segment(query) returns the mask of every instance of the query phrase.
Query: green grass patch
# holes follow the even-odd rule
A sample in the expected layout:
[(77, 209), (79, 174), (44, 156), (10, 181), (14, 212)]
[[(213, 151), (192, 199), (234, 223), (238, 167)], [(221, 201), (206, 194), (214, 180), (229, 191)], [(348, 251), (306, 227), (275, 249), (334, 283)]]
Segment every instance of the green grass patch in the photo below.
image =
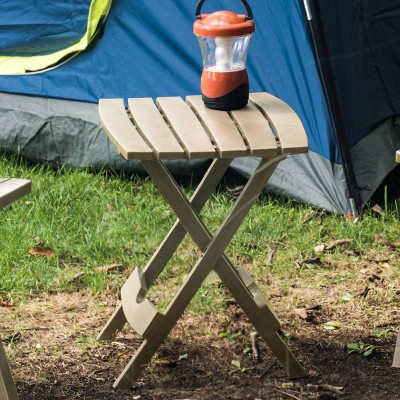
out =
[[(129, 177), (104, 171), (96, 173), (85, 170), (62, 168), (54, 170), (44, 165), (31, 166), (19, 158), (10, 159), (3, 156), (0, 160), (0, 175), (32, 179), (33, 193), (1, 210), (0, 238), (0, 297), (18, 301), (50, 291), (72, 291), (87, 287), (94, 295), (103, 293), (106, 289), (117, 292), (134, 268), (144, 266), (175, 220), (173, 213), (148, 178)], [(234, 264), (248, 269), (264, 289), (279, 295), (285, 295), (295, 287), (319, 289), (325, 285), (335, 285), (340, 293), (339, 301), (346, 292), (355, 297), (357, 289), (365, 284), (361, 277), (358, 287), (357, 282), (361, 268), (373, 265), (384, 270), (390, 282), (384, 295), (388, 302), (398, 301), (397, 289), (400, 278), (398, 248), (389, 244), (398, 242), (400, 212), (397, 201), (389, 206), (381, 216), (366, 210), (361, 223), (352, 224), (343, 216), (319, 212), (310, 206), (263, 195), (255, 205), (226, 251)], [(185, 239), (159, 280), (162, 288), (153, 290), (152, 295), (161, 306), (165, 305), (200, 254), (191, 239)], [(232, 206), (234, 201), (224, 189), (211, 197), (202, 214), (211, 231), (215, 231)], [(224, 289), (208, 279), (192, 303), (193, 310), (207, 312), (224, 305)], [(317, 255), (316, 246), (350, 238), (352, 240)], [(33, 256), (28, 252), (37, 245), (53, 249), (54, 256)], [(112, 274), (98, 269), (111, 264), (121, 264), (123, 272)], [(184, 187), (189, 194), (194, 188)]]

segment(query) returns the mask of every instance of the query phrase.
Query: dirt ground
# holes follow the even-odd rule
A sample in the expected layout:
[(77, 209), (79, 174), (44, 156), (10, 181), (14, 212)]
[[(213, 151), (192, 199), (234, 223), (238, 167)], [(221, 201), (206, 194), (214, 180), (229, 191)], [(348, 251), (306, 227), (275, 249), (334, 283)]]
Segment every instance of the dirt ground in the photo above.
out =
[[(122, 391), (113, 389), (112, 384), (141, 342), (140, 338), (127, 326), (114, 342), (97, 342), (94, 338), (114, 310), (119, 299), (111, 295), (95, 298), (86, 292), (67, 294), (52, 294), (16, 307), (4, 304), (0, 307), (0, 327), (14, 378), (21, 400), (92, 399), (188, 400), (213, 399), (318, 399), (322, 400), (343, 399), (400, 399), (400, 369), (391, 368), (397, 327), (383, 321), (381, 329), (393, 329), (392, 333), (378, 337), (365, 337), (364, 322), (360, 320), (349, 329), (325, 330), (320, 323), (322, 311), (315, 310), (316, 318), (307, 320), (285, 307), (285, 302), (274, 301), (283, 326), (283, 332), (296, 331), (296, 336), (289, 340), (289, 346), (309, 374), (307, 378), (290, 380), (262, 339), (252, 340), (252, 326), (238, 306), (230, 302), (224, 315), (202, 316), (184, 315), (132, 389)], [(359, 354), (347, 354), (346, 343), (361, 341), (378, 346), (377, 351), (369, 357)], [(345, 316), (341, 314), (341, 322), (345, 323)], [(256, 343), (258, 350), (251, 351)], [(396, 321), (396, 315), (391, 320)]]

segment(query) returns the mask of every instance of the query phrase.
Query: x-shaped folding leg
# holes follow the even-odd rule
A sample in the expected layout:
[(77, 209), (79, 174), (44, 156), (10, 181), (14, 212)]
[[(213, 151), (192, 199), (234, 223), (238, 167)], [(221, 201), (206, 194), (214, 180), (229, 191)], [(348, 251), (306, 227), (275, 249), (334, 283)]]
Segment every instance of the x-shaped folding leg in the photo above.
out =
[[(179, 245), (186, 235), (186, 231), (178, 219), (175, 223), (147, 264), (141, 274), (145, 281), (145, 285), (148, 289), (152, 285), (175, 252)], [(195, 210), (199, 213), (208, 199), (212, 194), (228, 168), (232, 160), (230, 159), (215, 159), (210, 166), (207, 172), (198, 186), (190, 201)], [(118, 332), (121, 330), (127, 321), (123, 309), (121, 302), (98, 336), (98, 340), (113, 340)]]
[[(123, 388), (131, 386), (175, 324), (209, 273), (214, 269), (253, 323), (260, 335), (264, 338), (271, 349), (291, 377), (300, 377), (306, 374), (277, 333), (281, 325), (260, 291), (245, 270), (235, 268), (224, 254), (225, 249), (265, 185), (277, 165), (285, 157), (279, 156), (272, 159), (262, 159), (230, 212), (213, 237), (202, 222), (198, 214), (203, 205), (213, 191), (222, 175), (214, 176), (220, 178), (211, 184), (212, 172), (218, 171), (223, 174), (231, 160), (215, 160), (190, 203), (179, 189), (176, 183), (162, 163), (158, 161), (141, 161), (158, 188), (175, 212), (179, 220), (146, 268), (143, 273), (137, 269), (128, 280), (122, 289), (122, 297), (123, 317), (119, 308), (98, 337), (105, 339), (113, 335), (117, 326), (122, 327), (126, 318), (137, 332), (141, 334), (145, 339), (115, 383), (114, 387)], [(164, 313), (159, 313), (145, 297), (149, 284), (153, 282), (161, 271), (166, 262), (161, 262), (157, 268), (154, 263), (160, 250), (173, 253), (185, 234), (186, 230), (203, 253), (172, 300)], [(174, 240), (170, 238), (180, 231)], [(165, 241), (171, 241), (167, 247)]]

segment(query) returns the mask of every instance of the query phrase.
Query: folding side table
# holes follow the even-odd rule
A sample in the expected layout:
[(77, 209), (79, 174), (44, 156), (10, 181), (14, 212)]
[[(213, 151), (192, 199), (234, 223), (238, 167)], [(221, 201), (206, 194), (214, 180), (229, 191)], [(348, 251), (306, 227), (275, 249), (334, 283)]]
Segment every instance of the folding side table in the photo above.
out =
[[(400, 329), (399, 329), (394, 355), (392, 367), (400, 368)], [(399, 149), (396, 153), (396, 162), (399, 163), (400, 163), (400, 151)]]
[[(128, 388), (132, 385), (178, 320), (208, 274), (214, 270), (243, 309), (259, 333), (291, 377), (305, 376), (305, 372), (277, 333), (281, 326), (272, 308), (250, 276), (244, 269), (235, 267), (223, 252), (265, 186), (276, 167), (287, 155), (307, 152), (307, 138), (300, 120), (293, 110), (283, 102), (267, 93), (250, 94), (250, 102), (244, 109), (228, 112), (212, 110), (205, 107), (200, 96), (188, 96), (185, 101), (179, 97), (165, 97), (157, 99), (156, 104), (149, 98), (128, 99), (128, 111), (122, 99), (104, 99), (99, 101), (99, 113), (101, 122), (108, 136), (124, 158), (140, 160), (155, 184), (176, 214), (178, 219), (144, 269), (136, 268), (123, 286), (121, 292), (121, 303), (97, 337), (103, 340), (112, 340), (127, 322), (145, 339), (114, 384), (115, 388)], [(215, 234), (211, 234), (201, 220), (200, 211), (217, 186), (234, 157), (259, 156), (259, 163), (231, 210)], [(202, 251), (201, 256), (165, 310), (161, 312), (146, 298), (146, 294), (176, 250), (187, 232)], [(213, 159), (211, 164), (190, 200), (180, 191), (174, 179), (161, 161), (169, 159)]]
[[(8, 178), (0, 178), (0, 209), (18, 199), (31, 192), (31, 183), (29, 180)], [(0, 340), (0, 400), (17, 400), (18, 398), (17, 392), (12, 378), (11, 373), (1, 339)]]

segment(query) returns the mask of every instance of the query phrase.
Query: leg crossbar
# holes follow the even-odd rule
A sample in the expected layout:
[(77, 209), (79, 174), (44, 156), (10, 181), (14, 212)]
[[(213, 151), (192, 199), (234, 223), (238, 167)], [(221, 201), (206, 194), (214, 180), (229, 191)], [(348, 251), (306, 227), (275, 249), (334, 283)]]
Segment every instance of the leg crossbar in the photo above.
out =
[[(137, 269), (128, 279), (121, 291), (122, 302), (98, 337), (102, 339), (111, 339), (126, 321), (145, 339), (114, 384), (118, 388), (126, 388), (131, 386), (173, 327), (211, 270), (216, 272), (247, 315), (267, 344), (291, 377), (305, 376), (305, 372), (277, 333), (280, 328), (280, 323), (268, 302), (245, 269), (235, 268), (223, 252), (263, 189), (278, 164), (284, 157), (270, 159), (262, 159), (230, 212), (213, 237), (199, 218), (199, 212), (215, 188), (229, 164), (231, 160), (215, 160), (190, 202), (180, 191), (175, 181), (161, 162), (155, 161), (142, 161), (145, 168), (164, 197), (176, 213), (178, 220), (166, 238), (144, 270)], [(191, 236), (203, 253), (171, 301), (164, 313), (160, 313), (145, 297), (147, 291), (164, 267), (187, 232)], [(167, 255), (167, 260), (156, 261), (160, 254)]]

